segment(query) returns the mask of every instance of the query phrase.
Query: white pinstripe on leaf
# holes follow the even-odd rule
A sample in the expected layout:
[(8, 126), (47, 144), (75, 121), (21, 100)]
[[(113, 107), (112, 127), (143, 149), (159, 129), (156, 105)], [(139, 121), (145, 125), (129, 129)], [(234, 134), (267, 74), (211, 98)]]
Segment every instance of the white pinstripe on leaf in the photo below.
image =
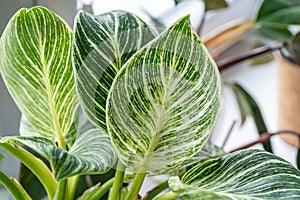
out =
[(0, 63), (1, 72), (6, 85), (9, 91), (22, 113), (37, 132), (37, 133), (50, 139), (55, 140), (60, 136), (66, 135), (73, 121), (73, 116), (77, 106), (77, 101), (71, 61), (71, 55), (72, 33), (67, 24), (55, 14), (43, 7), (35, 7), (30, 9), (21, 9), (13, 16), (6, 28), (1, 38)]
[(136, 16), (130, 13), (123, 11), (114, 11), (97, 16), (93, 16), (81, 10), (77, 15), (75, 20), (73, 54), (73, 60), (75, 72), (75, 77), (79, 98), (84, 111), (92, 122), (106, 134), (105, 106), (108, 93), (112, 82), (117, 72), (132, 55), (143, 46), (155, 37), (155, 34), (149, 26)]
[(70, 177), (74, 175), (83, 174), (102, 174), (108, 171), (114, 164), (116, 160), (116, 157), (110, 141), (109, 137), (105, 134), (96, 129), (91, 129), (86, 131), (82, 134), (78, 138), (68, 151), (58, 147), (52, 141), (47, 139), (43, 137), (35, 137), (31, 136), (25, 137), (20, 136), (14, 137), (7, 137), (1, 138), (0, 143), (4, 143), (15, 144), (27, 147), (31, 151), (49, 161), (50, 165), (55, 177), (57, 180), (64, 179)]
[(175, 192), (184, 200), (216, 200), (221, 199), (244, 200), (262, 200), (277, 199), (275, 200), (285, 199), (296, 200), (300, 198), (300, 171), (292, 166), (290, 163), (274, 155), (264, 151), (258, 150), (245, 150), (229, 154), (222, 157), (209, 159), (202, 162), (185, 173), (180, 181), (178, 177), (171, 177), (169, 180), (169, 187)]
[(127, 62), (121, 69), (114, 80), (107, 102), (107, 123), (108, 131), (120, 159), (135, 173), (141, 166), (146, 166), (149, 171), (155, 173), (167, 173), (175, 170), (183, 163), (190, 159), (199, 152), (207, 140), (216, 118), (220, 103), (220, 78), (216, 65), (192, 28), (188, 17), (184, 17), (140, 50), (132, 57)]

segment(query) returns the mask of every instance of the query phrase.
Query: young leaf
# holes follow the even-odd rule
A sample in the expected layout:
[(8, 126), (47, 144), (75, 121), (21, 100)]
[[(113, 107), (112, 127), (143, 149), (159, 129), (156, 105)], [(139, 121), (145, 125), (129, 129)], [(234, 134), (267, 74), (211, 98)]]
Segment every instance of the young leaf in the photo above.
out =
[(54, 143), (49, 140), (45, 138), (39, 137), (8, 137), (1, 139), (7, 143), (14, 143), (23, 145), (28, 148), (32, 150), (49, 161), (53, 172), (57, 180), (67, 178), (74, 175), (83, 174), (99, 174), (107, 172), (113, 165), (116, 160), (113, 149), (110, 142), (109, 137), (95, 129), (91, 129), (80, 135), (68, 152), (61, 148), (57, 147)]
[[(48, 195), (48, 199), (52, 199), (56, 189), (57, 183), (47, 165), (39, 159), (23, 148), (16, 144), (13, 140), (6, 137), (0, 139), (0, 146), (13, 155), (22, 162), (25, 166), (29, 168), (32, 173), (38, 178), (43, 185)], [(45, 139), (45, 140), (49, 141), (50, 145), (51, 144), (53, 143), (49, 140)]]
[(1, 170), (0, 172), (0, 183), (11, 193), (15, 200), (31, 200), (31, 198), (28, 194), (16, 179), (11, 177), (10, 178), (5, 175)]
[(207, 160), (194, 167), (183, 176), (181, 182), (178, 177), (171, 177), (169, 180), (169, 185), (173, 192), (176, 192), (184, 200), (194, 199), (205, 200), (214, 199), (212, 200), (223, 199), (247, 200), (254, 199), (300, 199), (300, 171), (295, 168), (288, 162), (274, 155), (264, 151), (258, 150), (245, 150), (226, 155), (222, 157)]
[(158, 37), (136, 53), (123, 67), (116, 76), (109, 94), (106, 111), (108, 131), (119, 157), (126, 166), (135, 173), (140, 167), (147, 168), (152, 173), (166, 173), (172, 171), (179, 165), (197, 154), (206, 142), (213, 126), (219, 109), (220, 101), (220, 77), (216, 65), (192, 28), (187, 15), (178, 21)]
[[(239, 84), (235, 83), (231, 84), (229, 84), (236, 96), (240, 111), (242, 120), (242, 125), (246, 119), (247, 116), (252, 116), (254, 120), (258, 133), (260, 134), (264, 133), (268, 131), (262, 115), (259, 107), (254, 99), (248, 94), (246, 90), (242, 88)], [(271, 153), (273, 152), (272, 150), (271, 141), (267, 141), (263, 143), (265, 150)]]
[(113, 180), (115, 179), (110, 179), (102, 185), (99, 183), (95, 185), (94, 186), (87, 189), (77, 200), (84, 200), (99, 199), (106, 193), (107, 193), (112, 186), (113, 184)]
[(5, 30), (1, 38), (0, 45), (1, 49), (0, 54), (1, 58), (0, 62), (2, 75), (7, 87), (19, 108), (23, 114), (33, 127), (43, 136), (59, 141), (68, 131), (73, 121), (73, 117), (77, 104), (73, 74), (71, 62), (71, 55), (72, 33), (66, 23), (59, 17), (45, 8), (41, 7), (35, 7), (28, 10), (24, 9), (19, 10), (10, 21)]
[(75, 71), (75, 77), (77, 88), (81, 103), (83, 109), (91, 121), (106, 134), (105, 108), (107, 96), (113, 80), (117, 72), (132, 55), (143, 46), (155, 37), (155, 34), (149, 26), (136, 16), (130, 13), (123, 11), (115, 11), (97, 16), (93, 16), (81, 10), (78, 14), (75, 20), (73, 55), (73, 60)]

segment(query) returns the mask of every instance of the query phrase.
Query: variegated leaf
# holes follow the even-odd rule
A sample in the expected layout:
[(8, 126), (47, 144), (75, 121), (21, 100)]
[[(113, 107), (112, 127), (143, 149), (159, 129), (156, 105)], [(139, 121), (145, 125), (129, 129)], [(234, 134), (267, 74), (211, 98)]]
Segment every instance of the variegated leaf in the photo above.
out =
[(175, 192), (184, 200), (192, 200), (196, 199), (201, 200), (233, 199), (235, 200), (274, 199), (278, 200), (279, 199), (300, 199), (300, 171), (292, 166), (290, 163), (274, 155), (264, 151), (258, 150), (243, 150), (225, 156), (204, 161), (187, 172), (180, 181), (178, 177), (171, 177), (169, 180), (169, 187)]
[(17, 12), (10, 21), (5, 30), (1, 38), (0, 47), (0, 58), (1, 72), (7, 87), (10, 93), (21, 111), (31, 124), (41, 135), (51, 139), (57, 139), (63, 137), (68, 131), (73, 121), (73, 117), (77, 104), (71, 58), (72, 32), (65, 22), (55, 14), (43, 7), (36, 7), (29, 9), (22, 9)]
[(28, 136), (39, 136), (42, 135), (38, 132), (37, 131), (31, 124), (27, 118), (23, 115), (21, 115), (19, 131), (20, 135), (23, 136), (27, 137)]
[(106, 172), (112, 167), (116, 160), (115, 154), (108, 136), (96, 129), (91, 129), (80, 135), (68, 152), (63, 149), (56, 146), (52, 141), (42, 137), (10, 137), (2, 138), (1, 143), (14, 143), (23, 145), (41, 156), (46, 159), (50, 162), (51, 167), (56, 179), (63, 179), (78, 174), (101, 174)]
[[(67, 134), (64, 135), (64, 140), (68, 147), (72, 146), (75, 141), (79, 136), (81, 134), (90, 129), (96, 128), (88, 121), (88, 120), (84, 114), (81, 109), (78, 109), (76, 113), (72, 124)], [(21, 136), (39, 136), (41, 135), (30, 123), (23, 114), (21, 117), (19, 131)]]
[(105, 106), (108, 93), (114, 78), (117, 72), (132, 55), (143, 46), (155, 37), (155, 34), (149, 26), (136, 16), (130, 13), (123, 11), (114, 11), (97, 16), (93, 16), (81, 10), (78, 14), (75, 20), (73, 55), (73, 60), (75, 68), (75, 77), (77, 88), (81, 103), (83, 109), (91, 121), (99, 128), (106, 133)]
[(188, 170), (194, 166), (198, 164), (204, 160), (211, 159), (213, 158), (222, 156), (227, 154), (223, 149), (215, 145), (209, 140), (208, 140), (202, 148), (195, 156), (188, 160), (187, 160), (184, 162), (179, 166), (178, 166), (177, 170), (171, 172), (170, 174), (176, 176), (174, 175), (180, 176)]
[[(221, 156), (227, 154), (224, 150), (217, 146), (212, 143), (212, 142), (208, 140), (202, 148), (195, 156), (179, 165), (176, 169), (170, 171), (169, 173), (174, 176), (180, 176), (182, 175), (188, 170), (194, 166), (198, 164), (204, 160), (213, 158)], [(133, 182), (134, 179), (136, 174), (133, 174), (130, 170), (126, 169), (124, 180), (124, 182), (128, 183)], [(150, 172), (147, 172), (146, 176), (154, 176), (157, 175)]]
[(106, 111), (108, 131), (119, 157), (127, 167), (134, 172), (142, 166), (151, 172), (158, 173), (167, 173), (175, 169), (182, 163), (190, 159), (198, 153), (207, 140), (216, 119), (220, 103), (220, 77), (215, 63), (193, 30), (188, 17), (184, 17), (139, 51), (124, 65), (115, 78), (108, 98)]
[[(39, 132), (31, 125), (31, 123), (26, 118), (23, 114), (21, 117), (20, 124), (20, 126), (19, 131), (21, 136), (26, 136), (24, 137), (31, 136), (39, 136), (43, 134)], [(76, 116), (68, 132), (64, 136), (64, 140), (67, 146), (68, 147), (72, 146), (72, 145), (79, 135), (78, 124), (79, 123), (77, 115), (74, 116)]]

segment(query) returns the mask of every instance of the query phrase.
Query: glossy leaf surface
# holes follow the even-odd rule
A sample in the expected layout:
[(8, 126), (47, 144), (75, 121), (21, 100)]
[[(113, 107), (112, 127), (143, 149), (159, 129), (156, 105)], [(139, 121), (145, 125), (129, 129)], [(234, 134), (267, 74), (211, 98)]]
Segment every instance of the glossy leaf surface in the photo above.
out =
[(78, 174), (99, 174), (107, 172), (114, 164), (116, 159), (110, 142), (109, 137), (95, 129), (91, 129), (80, 135), (68, 152), (58, 147), (51, 141), (45, 138), (39, 137), (9, 137), (1, 139), (7, 143), (14, 143), (23, 145), (41, 156), (49, 161), (54, 174), (56, 179), (61, 179), (69, 177)]
[(184, 17), (139, 51), (127, 62), (117, 75), (110, 91), (107, 103), (107, 122), (109, 134), (119, 157), (127, 167), (134, 172), (142, 166), (155, 173), (166, 173), (174, 170), (178, 166), (198, 153), (207, 140), (217, 116), (220, 103), (220, 78), (216, 65), (192, 28), (188, 17)]
[(85, 12), (81, 11), (77, 15), (75, 22), (73, 53), (73, 59), (75, 70), (75, 76), (78, 92), (83, 110), (94, 124), (104, 132), (106, 133), (105, 106), (108, 93), (113, 80), (117, 72), (132, 55), (143, 46), (155, 37), (155, 34), (149, 26), (136, 16), (130, 13), (123, 11), (114, 11), (97, 16), (93, 16)]
[(258, 150), (243, 150), (225, 156), (204, 161), (187, 172), (180, 181), (178, 177), (171, 177), (169, 181), (169, 185), (172, 190), (180, 195), (183, 200), (197, 199), (202, 200), (232, 199), (236, 200), (273, 199), (300, 199), (300, 171), (295, 168), (288, 162), (274, 155), (264, 151)]
[(60, 17), (43, 7), (36, 7), (29, 9), (22, 9), (17, 12), (10, 21), (2, 35), (0, 45), (1, 49), (0, 54), (1, 58), (0, 63), (0, 67), (3, 78), (8, 89), (22, 113), (39, 134), (50, 139), (56, 139), (57, 141), (67, 133), (73, 121), (73, 116), (77, 107), (77, 103), (71, 59), (72, 32), (66, 23)]

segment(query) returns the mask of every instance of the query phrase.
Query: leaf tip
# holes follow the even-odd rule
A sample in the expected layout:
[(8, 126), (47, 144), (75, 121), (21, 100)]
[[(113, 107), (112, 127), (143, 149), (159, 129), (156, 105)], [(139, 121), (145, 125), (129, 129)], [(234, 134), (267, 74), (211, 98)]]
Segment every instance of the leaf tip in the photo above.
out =
[(185, 34), (191, 34), (189, 33), (194, 32), (194, 29), (191, 23), (190, 18), (190, 14), (186, 15), (181, 18), (174, 23), (169, 29), (171, 30)]
[(190, 18), (190, 14), (188, 14), (182, 17), (182, 18), (177, 21), (180, 22), (182, 23), (180, 24), (189, 24), (190, 26), (191, 23)]

